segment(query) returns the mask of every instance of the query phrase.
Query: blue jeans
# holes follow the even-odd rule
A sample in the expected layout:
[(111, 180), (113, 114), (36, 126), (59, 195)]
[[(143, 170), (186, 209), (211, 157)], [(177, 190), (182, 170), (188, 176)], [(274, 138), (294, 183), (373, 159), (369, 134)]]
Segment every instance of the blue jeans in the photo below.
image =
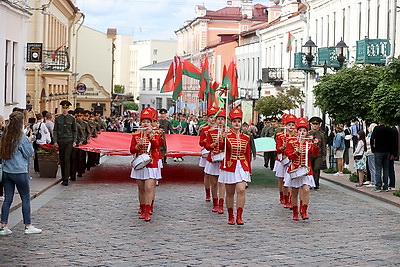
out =
[(2, 206), (1, 217), (1, 223), (8, 223), (9, 212), (11, 204), (12, 204), (15, 191), (15, 187), (17, 187), (18, 192), (22, 201), (22, 212), (24, 224), (31, 224), (31, 218), (30, 195), (30, 190), (29, 177), (28, 173), (14, 174), (3, 172), (3, 182), (5, 195), (5, 199)]
[(371, 184), (374, 184), (375, 186), (376, 181), (376, 177), (375, 160), (375, 156), (373, 155), (368, 155), (367, 157), (369, 172), (370, 170), (371, 180)]
[(394, 164), (394, 160), (390, 160), (389, 163), (389, 187), (394, 188), (395, 188), (395, 175)]
[[(383, 190), (387, 190), (388, 188), (389, 165), (389, 156), (390, 156), (389, 152), (376, 152), (374, 153), (375, 161), (375, 168), (376, 172), (375, 176), (376, 184), (375, 182), (376, 189), (377, 189), (381, 190), (383, 185)], [(383, 177), (382, 174), (382, 170), (383, 172)]]

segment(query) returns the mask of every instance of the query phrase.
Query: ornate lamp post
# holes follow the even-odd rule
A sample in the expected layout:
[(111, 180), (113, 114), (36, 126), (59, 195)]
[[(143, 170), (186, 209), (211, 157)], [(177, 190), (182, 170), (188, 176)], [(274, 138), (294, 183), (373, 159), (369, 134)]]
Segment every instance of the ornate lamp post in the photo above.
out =
[(308, 64), (308, 65), (311, 69), (312, 63), (312, 62), (314, 59), (314, 54), (315, 54), (317, 49), (317, 45), (311, 40), (311, 37), (309, 37), (309, 39), (303, 46), (306, 50), (306, 60)]
[(258, 99), (262, 98), (261, 97), (261, 93), (262, 85), (263, 82), (260, 78), (258, 81), (257, 79), (257, 83), (258, 95)]
[(32, 105), (30, 101), (31, 101), (31, 96), (28, 92), (26, 95), (26, 108), (27, 110), (31, 110), (32, 109)]
[(339, 63), (339, 68), (340, 70), (343, 66), (344, 62), (346, 58), (348, 47), (345, 42), (344, 42), (342, 38), (341, 40), (338, 44), (337, 42), (336, 49), (337, 59)]

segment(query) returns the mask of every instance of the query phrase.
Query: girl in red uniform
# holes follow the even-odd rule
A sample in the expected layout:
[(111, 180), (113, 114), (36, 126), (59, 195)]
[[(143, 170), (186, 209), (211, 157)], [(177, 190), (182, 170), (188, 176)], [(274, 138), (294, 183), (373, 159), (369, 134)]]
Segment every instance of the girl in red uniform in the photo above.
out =
[(239, 225), (243, 225), (242, 215), (245, 202), (246, 183), (251, 181), (250, 175), (251, 169), (251, 154), (250, 137), (242, 133), (240, 129), (242, 125), (242, 118), (243, 114), (241, 110), (236, 108), (229, 113), (229, 117), (232, 125), (231, 129), (227, 129), (224, 135), (226, 136), (220, 145), (225, 145), (226, 141), (226, 153), (224, 161), (221, 162), (220, 166), (221, 172), (218, 181), (225, 184), (226, 190), (226, 203), (228, 211), (228, 224), (234, 225), (235, 221), (233, 211), (235, 191), (237, 194), (237, 201), (236, 199), (237, 212), (236, 223)]
[(218, 178), (220, 171), (220, 163), (223, 159), (216, 159), (216, 157), (223, 155), (224, 151), (224, 147), (221, 143), (223, 139), (223, 134), (225, 126), (225, 121), (226, 113), (225, 109), (221, 108), (216, 112), (216, 128), (213, 128), (208, 131), (206, 145), (206, 149), (210, 151), (209, 155), (207, 156), (207, 160), (206, 165), (204, 171), (210, 177), (211, 187), (211, 192), (213, 200), (213, 206), (212, 211), (220, 214), (224, 213), (223, 207), (224, 201), (225, 189), (225, 185), (222, 183), (218, 183)]
[(138, 195), (141, 214), (139, 218), (149, 221), (151, 220), (150, 214), (151, 212), (151, 204), (154, 197), (155, 186), (159, 176), (159, 156), (157, 150), (160, 143), (159, 137), (153, 129), (152, 126), (152, 122), (153, 114), (151, 110), (147, 109), (143, 109), (140, 115), (141, 127), (144, 128), (133, 133), (130, 149), (131, 153), (137, 156), (147, 153), (150, 144), (150, 150), (148, 154), (152, 160), (143, 169), (136, 170), (132, 167), (131, 178), (135, 179), (138, 186)]
[(288, 164), (289, 166), (289, 161), (285, 152), (287, 141), (291, 138), (296, 136), (296, 128), (295, 124), (297, 119), (295, 115), (289, 114), (284, 114), (282, 117), (282, 122), (284, 127), (284, 131), (280, 132), (275, 135), (277, 157), (276, 157), (274, 169), (276, 177), (278, 177), (279, 181), (278, 185), (280, 194), (280, 201), (282, 205), (283, 203), (285, 208), (292, 208), (291, 202), (290, 195), (290, 188), (284, 186), (284, 177), (287, 172)]
[[(208, 118), (208, 123), (203, 125), (200, 129), (200, 133), (199, 144), (203, 148), (202, 153), (202, 155), (200, 159), (199, 166), (204, 168), (206, 166), (207, 158), (209, 151), (205, 148), (207, 139), (208, 131), (215, 126), (215, 122), (216, 122), (215, 116), (214, 116), (218, 109), (214, 107), (210, 107), (207, 112)], [(204, 184), (206, 195), (205, 201), (211, 201), (210, 181), (210, 177), (208, 173), (204, 173)]]
[(308, 219), (307, 210), (309, 202), (309, 195), (310, 187), (315, 187), (311, 162), (311, 155), (319, 155), (319, 148), (318, 144), (319, 140), (306, 137), (308, 132), (308, 122), (306, 118), (298, 118), (296, 122), (296, 126), (298, 134), (298, 138), (290, 139), (287, 144), (286, 153), (291, 161), (285, 179), (285, 186), (292, 187), (293, 220), (299, 220), (298, 213), (299, 212), (298, 205), (299, 188), (301, 190), (300, 195), (300, 212), (303, 220)]

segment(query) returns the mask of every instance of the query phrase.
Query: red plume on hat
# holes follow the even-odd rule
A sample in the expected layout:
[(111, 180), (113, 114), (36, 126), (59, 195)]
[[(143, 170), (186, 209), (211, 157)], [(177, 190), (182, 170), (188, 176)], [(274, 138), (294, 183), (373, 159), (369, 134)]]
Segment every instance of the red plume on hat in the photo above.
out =
[(298, 129), (303, 127), (307, 129), (309, 128), (309, 126), (307, 118), (304, 118), (300, 117), (302, 118), (297, 118), (296, 123), (296, 127), (297, 131)]
[(207, 113), (209, 117), (210, 116), (215, 115), (215, 114), (217, 111), (219, 109), (213, 106), (212, 106), (208, 109)]
[(243, 115), (243, 114), (242, 110), (238, 108), (235, 108), (231, 110), (229, 114), (229, 118), (231, 121), (235, 119), (242, 119)]
[(146, 108), (142, 110), (140, 114), (140, 120), (147, 119), (152, 120), (153, 118), (153, 113), (151, 109)]

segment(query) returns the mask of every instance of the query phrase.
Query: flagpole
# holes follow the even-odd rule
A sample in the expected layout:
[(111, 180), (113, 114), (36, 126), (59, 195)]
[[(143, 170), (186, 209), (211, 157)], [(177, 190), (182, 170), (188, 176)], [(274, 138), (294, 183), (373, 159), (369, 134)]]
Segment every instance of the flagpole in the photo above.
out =
[[(228, 99), (229, 101), (228, 94), (228, 87), (226, 87), (226, 100), (225, 107), (226, 111), (225, 118), (225, 132), (227, 128), (228, 112), (228, 105), (229, 105), (228, 101), (229, 103)], [(225, 155), (224, 160), (224, 168), (226, 168), (226, 156), (227, 140), (227, 135), (225, 135), (224, 150)]]

